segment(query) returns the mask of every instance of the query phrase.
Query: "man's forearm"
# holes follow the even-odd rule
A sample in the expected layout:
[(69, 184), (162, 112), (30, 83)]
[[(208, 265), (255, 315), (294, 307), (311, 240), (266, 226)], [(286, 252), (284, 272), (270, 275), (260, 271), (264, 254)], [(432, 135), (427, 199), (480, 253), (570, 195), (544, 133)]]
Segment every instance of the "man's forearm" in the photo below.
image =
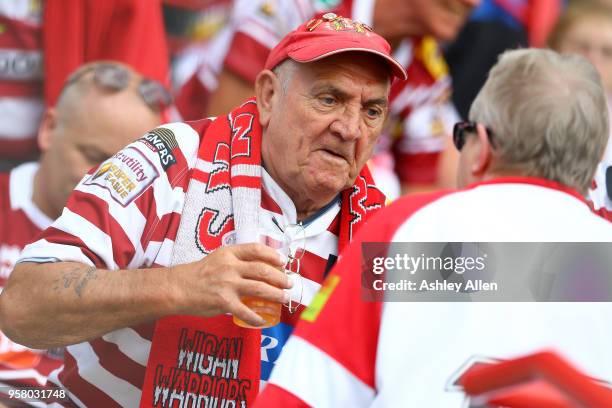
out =
[(0, 298), (0, 317), (3, 331), (15, 341), (33, 348), (48, 348), (77, 343), (95, 338), (114, 330), (152, 320), (168, 314), (175, 313), (173, 291), (169, 281), (170, 271), (166, 268), (127, 270), (103, 270), (78, 263), (61, 262), (44, 264), (26, 263), (18, 264)]
[(34, 263), (21, 263), (16, 266), (0, 298), (0, 329), (16, 342), (34, 348), (59, 347), (92, 339), (117, 329), (132, 326), (172, 314), (185, 314), (209, 317), (228, 312), (253, 326), (262, 325), (265, 321), (241, 302), (241, 297), (255, 297), (274, 302), (288, 302), (288, 293), (283, 291), (292, 286), (282, 268), (285, 262), (274, 249), (258, 244), (244, 244), (219, 248), (199, 261), (166, 268), (119, 270), (103, 270), (72, 262), (38, 264)]

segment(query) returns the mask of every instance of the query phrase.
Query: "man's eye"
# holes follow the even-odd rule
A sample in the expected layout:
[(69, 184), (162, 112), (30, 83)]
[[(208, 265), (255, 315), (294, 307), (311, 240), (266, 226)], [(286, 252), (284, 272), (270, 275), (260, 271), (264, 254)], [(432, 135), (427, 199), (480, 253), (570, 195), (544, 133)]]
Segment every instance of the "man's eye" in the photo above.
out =
[(87, 151), (83, 151), (83, 155), (88, 162), (94, 164), (98, 164), (107, 159), (110, 156), (105, 156), (104, 154), (97, 152)]
[(336, 99), (330, 96), (322, 96), (318, 98), (322, 104), (326, 106), (334, 106), (336, 103)]
[(381, 115), (382, 117), (382, 112), (380, 109), (374, 108), (367, 108), (366, 113), (367, 111), (367, 116), (372, 119), (375, 119), (380, 117)]

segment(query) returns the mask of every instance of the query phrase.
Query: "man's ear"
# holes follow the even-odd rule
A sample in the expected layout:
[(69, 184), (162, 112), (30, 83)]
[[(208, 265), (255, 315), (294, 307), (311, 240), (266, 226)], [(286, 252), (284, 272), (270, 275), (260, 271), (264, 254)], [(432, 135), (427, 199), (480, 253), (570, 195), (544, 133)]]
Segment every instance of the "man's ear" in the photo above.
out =
[(57, 112), (56, 108), (50, 108), (45, 111), (38, 130), (37, 140), (38, 146), (41, 152), (46, 152), (52, 144), (53, 134), (58, 125)]
[(489, 169), (492, 157), (492, 153), (490, 141), (485, 128), (481, 123), (477, 124), (478, 145), (478, 155), (475, 161), (472, 163), (471, 170), (472, 176), (481, 177)]
[(263, 70), (258, 75), (255, 81), (255, 90), (257, 101), (257, 106), (262, 127), (266, 127), (269, 123), (273, 108), (278, 99), (281, 89), (279, 80), (275, 73), (270, 70)]

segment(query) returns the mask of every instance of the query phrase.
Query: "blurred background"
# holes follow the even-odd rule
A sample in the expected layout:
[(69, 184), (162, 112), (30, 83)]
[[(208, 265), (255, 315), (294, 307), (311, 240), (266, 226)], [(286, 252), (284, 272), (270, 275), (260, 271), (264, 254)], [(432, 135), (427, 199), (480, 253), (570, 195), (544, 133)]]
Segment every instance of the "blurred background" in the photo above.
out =
[[(329, 11), (367, 23), (389, 41), (397, 58), (408, 70), (409, 80), (394, 83), (391, 93), (390, 117), (370, 165), (378, 182), (390, 199), (412, 192), (454, 187), (457, 155), (450, 140), (453, 123), (467, 118), (470, 105), (500, 53), (518, 47), (551, 47), (561, 52), (583, 54), (598, 68), (607, 90), (612, 93), (612, 0), (233, 0), (80, 0), (68, 3), (60, 0), (0, 0), (0, 171), (7, 171), (18, 164), (38, 158), (37, 130), (45, 108), (53, 107), (67, 76), (82, 64), (97, 60), (115, 60), (125, 63), (144, 76), (155, 80), (166, 86), (174, 100), (164, 108), (163, 121), (190, 120), (226, 113), (252, 94), (252, 84), (270, 49), (288, 32), (304, 21)], [(609, 198), (604, 194), (595, 204), (601, 208)], [(594, 187), (606, 184), (605, 175)], [(602, 164), (601, 175), (610, 167)]]

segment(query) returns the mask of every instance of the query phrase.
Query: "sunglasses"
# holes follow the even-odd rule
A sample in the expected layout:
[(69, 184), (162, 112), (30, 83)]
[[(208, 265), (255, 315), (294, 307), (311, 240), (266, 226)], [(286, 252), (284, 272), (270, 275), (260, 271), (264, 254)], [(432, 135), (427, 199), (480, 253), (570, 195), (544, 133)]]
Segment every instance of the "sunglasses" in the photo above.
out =
[[(130, 83), (132, 76), (132, 72), (124, 67), (120, 65), (109, 63), (98, 63), (74, 73), (67, 81), (64, 87), (64, 90), (73, 84), (77, 82), (87, 74), (93, 71), (94, 75), (94, 82), (99, 86), (117, 92), (125, 89)], [(172, 98), (170, 94), (162, 84), (154, 80), (143, 78), (137, 86), (138, 93), (142, 99), (154, 112), (158, 113), (162, 111), (172, 103)]]
[[(470, 121), (462, 121), (455, 124), (453, 130), (453, 142), (457, 150), (461, 151), (465, 144), (466, 138), (466, 133), (477, 133), (477, 123)], [(485, 127), (489, 141), (492, 147), (495, 147), (493, 140), (493, 133), (491, 129), (487, 127)]]

